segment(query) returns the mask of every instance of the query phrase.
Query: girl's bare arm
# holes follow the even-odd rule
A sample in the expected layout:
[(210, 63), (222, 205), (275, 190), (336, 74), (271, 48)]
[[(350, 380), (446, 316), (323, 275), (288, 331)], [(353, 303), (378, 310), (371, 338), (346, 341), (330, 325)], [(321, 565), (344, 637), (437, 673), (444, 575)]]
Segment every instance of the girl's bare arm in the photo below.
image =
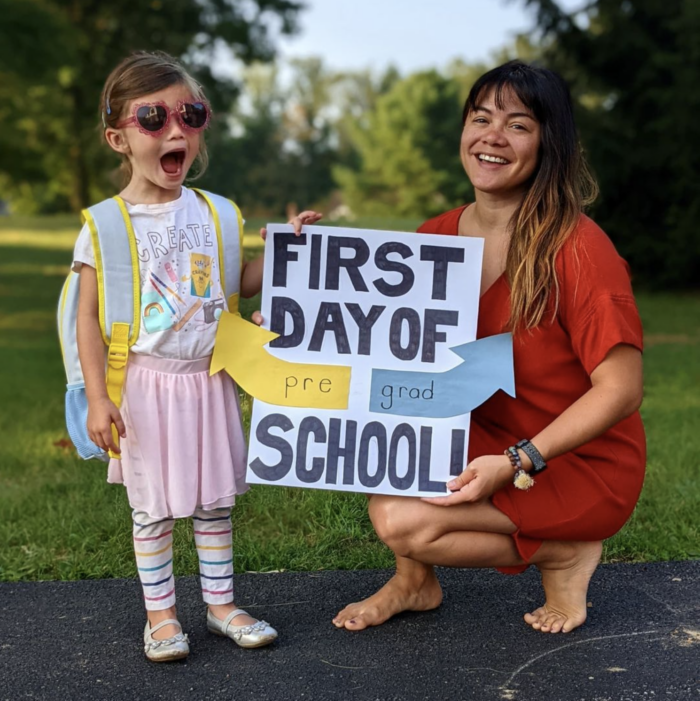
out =
[(95, 269), (87, 265), (82, 265), (80, 276), (80, 290), (77, 323), (77, 338), (79, 355), (85, 382), (86, 395), (88, 402), (88, 416), (87, 423), (88, 435), (93, 442), (104, 450), (110, 450), (116, 453), (121, 452), (112, 435), (112, 423), (116, 426), (119, 435), (125, 437), (125, 427), (119, 410), (108, 397), (105, 376), (105, 347), (99, 326), (97, 278)]

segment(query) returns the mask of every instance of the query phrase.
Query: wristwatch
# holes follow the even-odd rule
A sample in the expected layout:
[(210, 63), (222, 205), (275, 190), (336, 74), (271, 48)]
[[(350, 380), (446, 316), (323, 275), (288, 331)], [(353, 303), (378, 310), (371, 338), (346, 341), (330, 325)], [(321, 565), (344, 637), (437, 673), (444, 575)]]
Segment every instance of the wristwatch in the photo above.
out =
[(530, 471), (532, 474), (536, 474), (546, 469), (547, 464), (543, 457), (536, 447), (527, 439), (523, 439), (516, 443), (515, 447), (522, 450), (530, 459), (532, 463), (532, 467)]

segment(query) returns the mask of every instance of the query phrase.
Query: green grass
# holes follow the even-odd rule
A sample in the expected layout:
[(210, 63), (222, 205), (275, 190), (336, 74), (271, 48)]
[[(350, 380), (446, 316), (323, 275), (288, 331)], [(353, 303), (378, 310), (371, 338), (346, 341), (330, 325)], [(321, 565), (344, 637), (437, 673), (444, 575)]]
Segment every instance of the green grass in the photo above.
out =
[[(105, 483), (105, 465), (93, 461), (83, 462), (60, 443), (66, 438), (63, 410), (64, 376), (55, 328), (55, 308), (77, 233), (75, 217), (59, 217), (48, 219), (0, 219), (0, 544), (0, 580), (70, 579), (135, 576), (128, 504), (123, 488)], [(645, 356), (645, 400), (642, 411), (649, 439), (648, 476), (639, 506), (624, 530), (605, 544), (607, 562), (700, 558), (700, 536), (697, 523), (700, 503), (700, 296), (638, 295), (649, 346)], [(234, 509), (234, 542), (237, 571), (340, 569), (390, 567), (392, 555), (375, 537), (366, 513), (366, 499), (361, 495), (254, 485)], [(178, 552), (176, 574), (188, 574), (197, 570), (190, 523), (182, 521), (175, 530)], [(413, 230), (418, 221), (353, 221), (355, 227)], [(249, 220), (247, 242), (253, 255), (261, 242), (255, 233), (262, 222)], [(244, 301), (243, 314), (248, 314), (260, 304), (256, 299)], [(249, 415), (249, 401), (243, 398), (246, 422)]]

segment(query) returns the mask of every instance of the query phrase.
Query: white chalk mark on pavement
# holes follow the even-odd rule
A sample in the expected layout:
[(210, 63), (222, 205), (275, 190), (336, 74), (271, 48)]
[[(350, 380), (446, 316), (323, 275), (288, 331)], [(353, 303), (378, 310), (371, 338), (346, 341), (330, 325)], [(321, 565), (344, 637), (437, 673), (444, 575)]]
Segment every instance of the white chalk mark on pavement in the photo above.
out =
[[(526, 662), (516, 669), (500, 689), (502, 693), (502, 698), (507, 699), (513, 699), (517, 691), (509, 688), (514, 679), (523, 671), (541, 659), (548, 656), (562, 651), (568, 648), (584, 644), (605, 640), (609, 640), (619, 638), (629, 638), (638, 636), (653, 635), (662, 631), (657, 630), (652, 630), (648, 631), (643, 631), (595, 637), (569, 643), (537, 655)], [(661, 640), (664, 636), (652, 640)]]

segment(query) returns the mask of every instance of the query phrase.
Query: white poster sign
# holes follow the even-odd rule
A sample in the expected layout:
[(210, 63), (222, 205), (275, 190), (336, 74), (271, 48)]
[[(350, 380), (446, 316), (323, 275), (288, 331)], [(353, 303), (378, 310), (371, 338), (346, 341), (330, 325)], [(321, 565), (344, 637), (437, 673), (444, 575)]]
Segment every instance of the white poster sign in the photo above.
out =
[(513, 379), (502, 379), (511, 349), (509, 335), (475, 342), (483, 247), (483, 240), (476, 238), (309, 226), (297, 237), (289, 225), (269, 225), (266, 243), (262, 310), (264, 328), (278, 335), (264, 348), (272, 365), (258, 365), (259, 383), (269, 385), (270, 393), (254, 391), (247, 478), (252, 483), (427, 497), (444, 494), (449, 476), (460, 473), (466, 464), (470, 411), (501, 386), (509, 390)]

